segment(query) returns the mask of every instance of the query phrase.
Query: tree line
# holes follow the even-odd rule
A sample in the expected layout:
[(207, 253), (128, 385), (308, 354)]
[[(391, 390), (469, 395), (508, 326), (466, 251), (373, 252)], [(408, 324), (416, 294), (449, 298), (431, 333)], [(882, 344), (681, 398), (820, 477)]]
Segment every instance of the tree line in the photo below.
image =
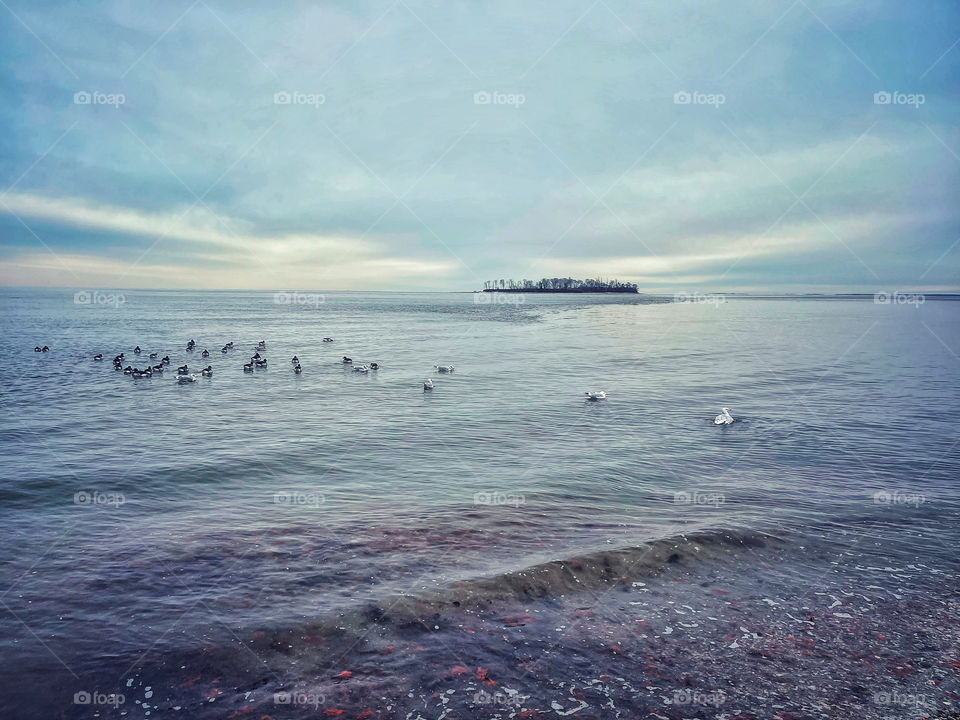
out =
[(638, 284), (621, 282), (617, 280), (589, 279), (581, 280), (570, 278), (544, 278), (537, 281), (524, 279), (516, 282), (512, 279), (489, 280), (484, 282), (484, 291), (541, 292), (638, 292)]

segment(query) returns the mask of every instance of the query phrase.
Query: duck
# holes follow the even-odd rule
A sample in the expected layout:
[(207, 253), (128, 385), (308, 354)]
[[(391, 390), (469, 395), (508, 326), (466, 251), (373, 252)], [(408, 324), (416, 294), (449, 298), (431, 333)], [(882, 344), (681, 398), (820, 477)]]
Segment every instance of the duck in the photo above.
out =
[(185, 363), (184, 365), (179, 367), (177, 370), (178, 374), (182, 375), (188, 373), (188, 367)]
[(298, 364), (299, 364), (299, 360), (297, 356), (296, 355), (291, 359), (291, 363), (295, 365)]
[(226, 343), (225, 347), (229, 349), (231, 349), (234, 347), (234, 343), (232, 341), (227, 343)]
[(122, 363), (115, 363), (113, 364), (114, 370), (120, 371), (123, 370)]
[(104, 359), (103, 358), (102, 354), (98, 354), (93, 357), (94, 361), (101, 361)]
[(447, 366), (434, 365), (436, 370), (441, 373), (452, 373), (455, 369), (453, 365)]
[(122, 370), (125, 375), (129, 375), (133, 373), (133, 369), (131, 366), (128, 366)]
[(302, 368), (300, 364), (299, 363), (295, 365), (293, 369), (296, 374), (300, 374), (302, 372)]
[(162, 363), (156, 365), (152, 367), (153, 372), (159, 373), (162, 374), (164, 370), (164, 366)]
[(210, 366), (209, 364), (206, 368), (202, 369), (201, 374), (203, 376), (208, 377), (212, 376), (213, 372), (211, 364)]
[(584, 393), (586, 394), (588, 400), (593, 401), (606, 399), (606, 393), (603, 391), (588, 391)]
[(369, 371), (369, 367), (367, 365), (361, 364), (362, 365), (357, 365), (353, 367), (354, 372), (366, 373)]
[(323, 340), (323, 342), (333, 342), (333, 338), (329, 337), (324, 337)]
[(35, 352), (42, 352), (40, 346), (35, 346), (34, 351)]
[(244, 372), (253, 372), (254, 368), (253, 366), (253, 362), (251, 361), (250, 363), (246, 364), (243, 365), (243, 368)]
[(135, 368), (131, 373), (131, 377), (135, 379), (140, 377), (142, 376), (142, 372), (139, 368)]
[(41, 352), (49, 352), (49, 347), (46, 345), (44, 345), (41, 350)]
[(163, 365), (168, 365), (170, 364), (170, 360), (169, 356), (164, 356), (161, 361)]
[(225, 345), (221, 350), (222, 355), (223, 354), (227, 354), (228, 353), (228, 349)]
[(206, 349), (204, 349), (201, 354), (202, 357), (205, 358), (209, 357), (210, 352)]
[(423, 383), (423, 387), (424, 391), (428, 391), (433, 390), (434, 387), (432, 379), (428, 378), (429, 379), (425, 379)]
[(158, 357), (158, 353), (156, 352), (154, 352), (149, 354), (149, 358), (152, 359), (157, 359)]
[(178, 378), (178, 383), (183, 384), (194, 383), (197, 381), (198, 375), (195, 374), (179, 375)]
[(138, 345), (133, 349), (134, 354), (139, 354), (142, 352), (140, 346)]
[(260, 340), (255, 349), (255, 350), (266, 349), (266, 344), (264, 340)]
[(730, 413), (730, 409), (723, 406), (721, 414), (717, 415), (714, 420), (714, 425), (728, 425), (733, 423), (734, 419)]
[(258, 367), (266, 367), (267, 365), (267, 360), (268, 359), (265, 358), (255, 361), (255, 365)]
[(255, 352), (255, 353), (251, 358), (251, 360), (257, 360), (261, 358), (259, 352)]
[(192, 340), (187, 344), (186, 349), (188, 352), (192, 352), (194, 350), (195, 344)]
[(376, 362), (371, 362), (368, 367), (372, 370), (376, 370), (380, 369), (380, 364)]
[(124, 359), (124, 353), (121, 352), (121, 353), (116, 356), (115, 355), (114, 362), (121, 361)]
[(352, 364), (352, 359), (348, 357), (344, 356), (342, 359), (342, 364)]

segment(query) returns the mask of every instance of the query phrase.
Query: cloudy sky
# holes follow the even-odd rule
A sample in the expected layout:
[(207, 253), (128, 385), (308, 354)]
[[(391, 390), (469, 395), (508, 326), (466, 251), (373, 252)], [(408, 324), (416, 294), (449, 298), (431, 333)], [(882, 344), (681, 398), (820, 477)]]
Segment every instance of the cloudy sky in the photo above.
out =
[(741, 0), (735, 3), (605, 0), (549, 1), (407, 0), (276, 2), (245, 0), (169, 0), (161, 3), (1, 0), (0, 16), (0, 284), (107, 288), (196, 288), (470, 290), (495, 277), (617, 277), (638, 282), (643, 289), (827, 291), (960, 288), (960, 102), (960, 7), (953, 1)]

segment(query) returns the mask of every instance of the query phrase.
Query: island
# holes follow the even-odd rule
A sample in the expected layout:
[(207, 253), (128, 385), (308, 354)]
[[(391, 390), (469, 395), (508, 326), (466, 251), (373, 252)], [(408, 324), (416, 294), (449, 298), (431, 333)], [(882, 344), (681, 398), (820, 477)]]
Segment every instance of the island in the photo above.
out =
[(501, 279), (497, 280), (485, 281), (483, 292), (548, 293), (638, 293), (638, 286), (633, 283), (627, 283), (614, 280), (593, 279), (581, 280), (570, 278), (544, 278), (538, 281), (524, 280), (518, 281)]

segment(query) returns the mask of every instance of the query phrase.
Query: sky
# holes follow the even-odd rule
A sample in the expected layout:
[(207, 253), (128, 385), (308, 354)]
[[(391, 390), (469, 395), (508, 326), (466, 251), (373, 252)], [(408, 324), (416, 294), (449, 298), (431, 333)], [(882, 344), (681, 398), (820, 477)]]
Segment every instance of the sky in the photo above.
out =
[(855, 292), (960, 290), (960, 5), (953, 1), (742, 0), (736, 3), (617, 0), (410, 0), (275, 2), (244, 0), (170, 0), (159, 2), (1, 0), (0, 13), (0, 285), (87, 288), (167, 288), (341, 290), (471, 290), (498, 278), (601, 277), (636, 282), (642, 291)]

